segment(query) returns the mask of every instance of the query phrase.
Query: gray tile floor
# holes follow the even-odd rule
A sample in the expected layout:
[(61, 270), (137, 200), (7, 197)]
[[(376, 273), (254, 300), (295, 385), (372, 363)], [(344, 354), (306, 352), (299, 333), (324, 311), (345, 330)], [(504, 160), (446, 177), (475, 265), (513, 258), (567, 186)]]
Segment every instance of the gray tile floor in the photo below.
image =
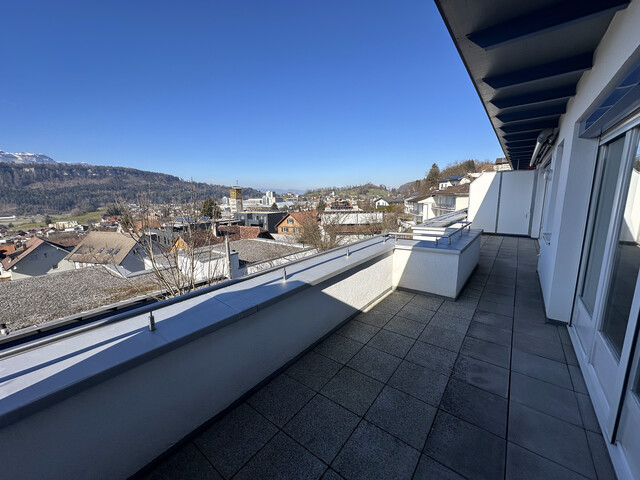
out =
[(615, 477), (566, 329), (546, 323), (536, 269), (536, 243), (529, 239), (485, 236), (478, 266), (457, 302), (397, 291), (366, 313), (359, 315), (188, 445), (155, 468), (149, 478), (214, 478), (437, 479), (606, 479)]

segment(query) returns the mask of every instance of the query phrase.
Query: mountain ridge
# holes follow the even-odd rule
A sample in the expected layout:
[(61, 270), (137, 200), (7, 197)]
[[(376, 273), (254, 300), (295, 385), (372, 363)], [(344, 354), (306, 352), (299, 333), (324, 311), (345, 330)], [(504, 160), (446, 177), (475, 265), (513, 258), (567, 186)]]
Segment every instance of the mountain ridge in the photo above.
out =
[[(222, 196), (229, 196), (229, 186), (187, 181), (172, 175), (135, 169), (126, 167), (97, 166), (85, 164), (69, 164), (56, 162), (52, 159), (54, 163), (32, 163), (0, 162), (0, 203), (4, 214), (17, 214), (21, 215), (66, 213), (76, 209), (91, 211), (109, 204), (121, 198), (129, 202), (135, 202), (140, 195), (149, 196), (152, 203), (163, 204), (186, 202), (194, 195), (199, 202), (210, 196), (218, 202)], [(260, 197), (264, 194), (258, 190), (248, 187), (243, 189), (243, 197)]]
[(60, 163), (50, 157), (46, 155), (42, 154), (35, 154), (27, 152), (20, 152), (14, 153), (6, 152), (0, 149), (0, 162), (8, 163), (25, 164), (56, 164)]

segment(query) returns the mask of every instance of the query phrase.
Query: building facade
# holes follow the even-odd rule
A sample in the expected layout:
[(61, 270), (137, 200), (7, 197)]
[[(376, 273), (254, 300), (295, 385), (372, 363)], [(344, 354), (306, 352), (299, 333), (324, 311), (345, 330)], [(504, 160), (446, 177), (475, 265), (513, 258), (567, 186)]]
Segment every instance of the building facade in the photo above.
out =
[[(502, 5), (499, 20), (494, 15), (495, 1), (466, 2), (437, 0), (437, 4), (476, 87), (513, 172), (497, 172), (476, 185), (486, 193), (476, 202), (472, 217), (485, 219), (495, 233), (527, 234), (540, 240), (537, 268), (547, 321), (566, 323), (584, 383), (589, 394), (612, 461), (619, 478), (640, 478), (640, 349), (638, 343), (640, 308), (640, 21), (640, 1), (575, 3), (528, 4), (526, 9)], [(527, 315), (525, 308), (515, 315)]]
[(230, 208), (232, 213), (241, 212), (243, 211), (243, 205), (242, 188), (238, 187), (230, 187), (230, 195), (229, 202)]

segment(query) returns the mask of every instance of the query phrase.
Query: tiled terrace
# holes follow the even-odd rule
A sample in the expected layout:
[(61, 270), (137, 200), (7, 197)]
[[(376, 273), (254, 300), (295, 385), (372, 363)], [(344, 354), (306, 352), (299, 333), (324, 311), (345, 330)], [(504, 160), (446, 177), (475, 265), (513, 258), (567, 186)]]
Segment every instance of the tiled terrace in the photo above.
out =
[(546, 324), (536, 269), (536, 242), (524, 238), (483, 237), (480, 263), (457, 302), (396, 291), (366, 313), (361, 314), (152, 471), (150, 478), (297, 478), (536, 479), (607, 479), (615, 476), (565, 327)]

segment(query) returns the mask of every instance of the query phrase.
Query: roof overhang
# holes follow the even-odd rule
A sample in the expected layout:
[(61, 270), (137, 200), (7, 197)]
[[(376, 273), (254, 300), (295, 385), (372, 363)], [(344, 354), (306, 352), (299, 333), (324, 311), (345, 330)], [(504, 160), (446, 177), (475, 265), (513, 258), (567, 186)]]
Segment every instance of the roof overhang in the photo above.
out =
[(543, 131), (556, 129), (570, 99), (576, 92), (576, 86), (583, 73), (592, 67), (593, 55), (616, 12), (629, 5), (629, 0), (572, 0), (568, 1), (546, 0), (530, 0), (523, 2), (508, 0), (435, 0), (437, 5), (484, 106), (506, 157), (515, 169), (525, 169), (529, 167), (539, 136)]

